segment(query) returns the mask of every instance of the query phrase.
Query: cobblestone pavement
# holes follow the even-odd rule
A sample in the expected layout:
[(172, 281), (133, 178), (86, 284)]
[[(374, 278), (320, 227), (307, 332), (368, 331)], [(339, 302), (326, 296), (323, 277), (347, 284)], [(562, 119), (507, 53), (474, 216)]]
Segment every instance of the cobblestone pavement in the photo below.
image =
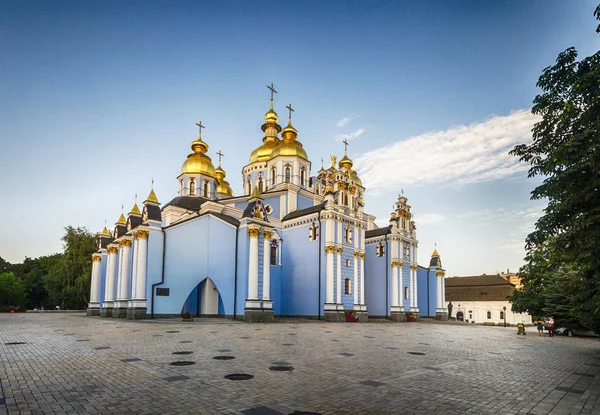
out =
[[(600, 341), (596, 339), (538, 337), (531, 328), (526, 337), (516, 335), (516, 328), (509, 328), (418, 323), (375, 323), (359, 324), (285, 321), (273, 324), (250, 324), (225, 320), (196, 320), (189, 324), (173, 320), (135, 321), (85, 316), (81, 314), (28, 314), (0, 315), (0, 413), (173, 414), (288, 414), (298, 411), (331, 414), (600, 414)], [(253, 379), (236, 381), (224, 378), (229, 374), (251, 374)], [(193, 361), (194, 365), (172, 366), (175, 361)], [(234, 356), (229, 360), (215, 360), (214, 356)], [(281, 366), (292, 366), (293, 371), (282, 371)]]

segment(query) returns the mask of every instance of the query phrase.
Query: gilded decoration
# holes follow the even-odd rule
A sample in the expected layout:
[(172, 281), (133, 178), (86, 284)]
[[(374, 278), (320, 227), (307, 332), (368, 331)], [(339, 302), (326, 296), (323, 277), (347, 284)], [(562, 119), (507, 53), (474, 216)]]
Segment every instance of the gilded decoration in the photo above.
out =
[(145, 230), (137, 230), (139, 231), (135, 231), (133, 235), (135, 239), (147, 239), (149, 235), (149, 232)]
[(260, 228), (248, 228), (248, 233), (249, 237), (258, 237), (260, 233)]
[(92, 262), (100, 262), (102, 259), (103, 258), (99, 255), (93, 255), (92, 258)]
[(441, 276), (442, 278), (445, 274), (445, 273), (441, 271), (437, 271), (436, 274), (436, 276)]
[(122, 247), (131, 247), (132, 243), (132, 240), (130, 239), (124, 239), (119, 242), (119, 246)]
[(265, 230), (264, 233), (264, 238), (268, 240), (269, 239), (271, 239), (272, 235), (272, 231)]
[(335, 169), (337, 160), (337, 157), (332, 155), (330, 156), (332, 165), (331, 167)]
[(118, 248), (113, 246), (109, 246), (107, 249), (107, 252), (110, 254), (117, 254), (118, 252)]
[(398, 267), (400, 263), (397, 261), (392, 261), (391, 264), (392, 267)]
[(360, 255), (361, 259), (364, 259), (365, 257), (365, 253), (361, 253)]
[(342, 247), (338, 247), (337, 250), (337, 252), (340, 256), (343, 251), (343, 248)]
[(335, 247), (333, 246), (326, 246), (325, 249), (326, 253), (333, 253), (335, 251)]
[(354, 252), (354, 257), (356, 258), (361, 254), (357, 251)]

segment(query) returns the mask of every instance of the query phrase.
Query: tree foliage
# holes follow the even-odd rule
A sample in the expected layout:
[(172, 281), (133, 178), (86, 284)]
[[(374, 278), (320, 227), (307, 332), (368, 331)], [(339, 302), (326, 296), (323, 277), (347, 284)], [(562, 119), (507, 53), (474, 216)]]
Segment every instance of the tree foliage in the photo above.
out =
[[(555, 64), (544, 69), (537, 83), (542, 93), (535, 98), (532, 112), (543, 117), (533, 128), (533, 143), (516, 145), (511, 153), (530, 165), (529, 177), (542, 176), (543, 182), (532, 191), (532, 199), (545, 199), (548, 203), (543, 216), (537, 221), (534, 231), (526, 238), (526, 264), (520, 271), (524, 287), (512, 297), (514, 311), (528, 311), (539, 315), (553, 313), (568, 322), (598, 330), (600, 326), (600, 100), (600, 52), (578, 61), (577, 51), (572, 47), (559, 54)], [(600, 20), (600, 5), (593, 14)]]
[(85, 228), (68, 226), (62, 239), (64, 246), (64, 252), (48, 256), (44, 256), (34, 259), (26, 257), (22, 264), (11, 264), (0, 257), (0, 273), (9, 273), (15, 277), (24, 291), (23, 303), (18, 305), (31, 309), (38, 308), (53, 308), (57, 306), (73, 309), (86, 309), (89, 298), (91, 271), (91, 254), (96, 251), (96, 236), (92, 234)]
[(16, 306), (23, 307), (25, 302), (25, 290), (22, 282), (13, 272), (0, 273), (0, 310), (7, 308), (9, 306)]

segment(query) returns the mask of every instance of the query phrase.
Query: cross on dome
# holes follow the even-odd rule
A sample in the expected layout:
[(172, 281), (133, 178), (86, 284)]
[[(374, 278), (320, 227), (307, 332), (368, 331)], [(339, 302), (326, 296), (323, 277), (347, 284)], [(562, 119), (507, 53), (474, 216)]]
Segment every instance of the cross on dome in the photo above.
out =
[(289, 110), (289, 121), (291, 124), (291, 120), (292, 112), (296, 111), (292, 108), (291, 102), (288, 106), (285, 107)]
[(194, 125), (198, 126), (199, 130), (199, 137), (201, 137), (202, 129), (202, 128), (206, 128), (205, 127), (200, 120), (199, 122)]
[(347, 140), (348, 139), (344, 139), (342, 142), (344, 143), (345, 149), (345, 154), (347, 151), (347, 147), (349, 144)]
[(275, 90), (273, 82), (272, 84), (266, 86), (270, 91), (270, 98), (271, 102), (273, 101), (274, 97), (274, 93), (279, 93)]
[(216, 154), (219, 156), (219, 165), (221, 164), (221, 160), (224, 155), (221, 151), (220, 149)]

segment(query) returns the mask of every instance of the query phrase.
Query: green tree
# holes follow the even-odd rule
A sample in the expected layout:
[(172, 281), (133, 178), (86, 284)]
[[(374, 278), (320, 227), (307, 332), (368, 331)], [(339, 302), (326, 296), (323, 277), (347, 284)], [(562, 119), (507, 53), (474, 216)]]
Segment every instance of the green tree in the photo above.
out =
[[(548, 204), (543, 216), (537, 221), (534, 231), (526, 239), (527, 263), (521, 270), (524, 288), (513, 296), (513, 309), (548, 312), (560, 305), (562, 315), (574, 317), (582, 326), (600, 330), (600, 52), (578, 61), (576, 49), (570, 48), (559, 54), (555, 64), (545, 68), (537, 83), (542, 93), (535, 98), (532, 112), (543, 117), (533, 128), (533, 143), (516, 145), (511, 153), (530, 165), (529, 177), (542, 176), (543, 182), (532, 191), (532, 200), (546, 199)], [(600, 5), (593, 13), (600, 21)], [(542, 297), (535, 299), (536, 293)]]
[(9, 306), (16, 306), (23, 307), (25, 302), (25, 290), (21, 281), (13, 272), (5, 272), (0, 274), (0, 309), (3, 309)]

